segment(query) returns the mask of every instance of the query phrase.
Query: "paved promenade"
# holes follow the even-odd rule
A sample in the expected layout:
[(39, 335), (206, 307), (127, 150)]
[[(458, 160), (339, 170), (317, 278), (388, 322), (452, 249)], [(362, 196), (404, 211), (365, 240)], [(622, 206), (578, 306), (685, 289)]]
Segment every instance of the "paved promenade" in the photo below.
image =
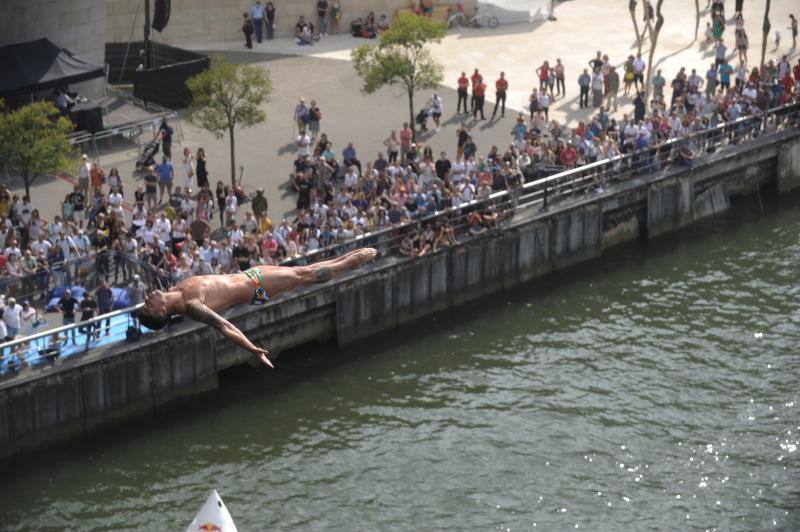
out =
[[(400, 89), (386, 89), (365, 97), (359, 91), (361, 84), (349, 61), (351, 48), (369, 42), (346, 35), (330, 36), (311, 47), (297, 46), (291, 38), (265, 42), (247, 52), (234, 32), (229, 42), (212, 43), (193, 40), (178, 44), (194, 50), (224, 53), (231, 61), (253, 63), (270, 70), (275, 88), (270, 102), (266, 104), (267, 121), (257, 127), (237, 132), (237, 165), (245, 166), (244, 183), (253, 187), (264, 187), (270, 202), (270, 214), (274, 221), (293, 211), (295, 198), (287, 184), (295, 155), (291, 115), (298, 96), (317, 100), (322, 110), (321, 130), (328, 133), (338, 153), (350, 141), (354, 142), (361, 160), (373, 160), (391, 129), (399, 129), (408, 116), (408, 101)], [(561, 58), (566, 68), (567, 96), (551, 105), (551, 118), (574, 125), (597, 111), (578, 107), (577, 76), (597, 50), (607, 53), (614, 64), (622, 65), (627, 55), (637, 51), (627, 2), (616, 0), (575, 1), (561, 2), (556, 9), (557, 21), (507, 25), (491, 30), (455, 29), (433, 50), (445, 66), (445, 82), (440, 92), (445, 102), (442, 131), (421, 137), (436, 153), (445, 149), (451, 157), (455, 150), (455, 138), (461, 117), (454, 116), (456, 80), (460, 72), (480, 68), (491, 86), (501, 70), (505, 71), (510, 83), (508, 106), (514, 110), (526, 109), (531, 88), (538, 85), (534, 69), (545, 59)], [(681, 66), (696, 67), (702, 73), (713, 59), (713, 50), (703, 45), (703, 31), (710, 14), (703, 12), (698, 40), (694, 41), (694, 3), (689, 0), (664, 3), (665, 24), (658, 42), (656, 61), (669, 81)], [(184, 145), (195, 150), (202, 145), (208, 154), (211, 179), (229, 181), (228, 141), (183, 123), (185, 139), (172, 147), (176, 158)], [(478, 122), (470, 127), (482, 154), (494, 144), (501, 148), (510, 144), (514, 113), (508, 112), (503, 120)], [(778, 51), (770, 40), (766, 57), (790, 54), (794, 65), (799, 54), (792, 50), (787, 15), (794, 9), (800, 16), (800, 7), (791, 0), (772, 1), (772, 27), (783, 35)], [(48, 218), (59, 209), (58, 203), (70, 187), (62, 179), (43, 179), (34, 187), (33, 200)], [(763, 2), (746, 1), (744, 15), (751, 46), (749, 56), (751, 66), (759, 64)], [(113, 149), (101, 153), (101, 165), (118, 167), (129, 184), (136, 152), (133, 146)], [(733, 23), (729, 21), (724, 37), (734, 59)], [(617, 116), (632, 110), (631, 100), (622, 96)], [(493, 106), (493, 90), (487, 96), (487, 119)], [(416, 96), (417, 109), (431, 95), (427, 93)], [(728, 2), (726, 15), (732, 16), (733, 2)], [(646, 60), (649, 43), (646, 39), (642, 51)]]

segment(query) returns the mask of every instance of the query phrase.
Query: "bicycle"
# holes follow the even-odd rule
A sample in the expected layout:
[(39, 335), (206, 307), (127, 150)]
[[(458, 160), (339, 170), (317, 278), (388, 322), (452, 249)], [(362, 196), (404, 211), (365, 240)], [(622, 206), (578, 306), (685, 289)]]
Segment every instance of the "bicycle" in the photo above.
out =
[(499, 19), (490, 13), (481, 13), (476, 11), (475, 16), (470, 18), (465, 11), (463, 5), (460, 3), (456, 3), (456, 12), (448, 18), (448, 26), (451, 28), (457, 24), (462, 27), (482, 28), (485, 25), (493, 29), (497, 28), (499, 24)]

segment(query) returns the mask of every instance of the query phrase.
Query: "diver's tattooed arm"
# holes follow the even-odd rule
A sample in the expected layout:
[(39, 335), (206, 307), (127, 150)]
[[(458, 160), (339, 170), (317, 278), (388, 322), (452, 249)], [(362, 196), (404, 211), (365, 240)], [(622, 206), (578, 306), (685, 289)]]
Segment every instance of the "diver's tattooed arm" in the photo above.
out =
[(322, 267), (316, 270), (315, 279), (315, 283), (323, 283), (328, 281), (332, 279), (332, 273), (328, 267)]
[(245, 334), (227, 320), (197, 299), (189, 301), (186, 305), (187, 315), (194, 320), (200, 322), (204, 323), (217, 329), (227, 338), (238, 345), (257, 355), (264, 363), (270, 367), (274, 367), (268, 357), (268, 351), (255, 345), (247, 338)]

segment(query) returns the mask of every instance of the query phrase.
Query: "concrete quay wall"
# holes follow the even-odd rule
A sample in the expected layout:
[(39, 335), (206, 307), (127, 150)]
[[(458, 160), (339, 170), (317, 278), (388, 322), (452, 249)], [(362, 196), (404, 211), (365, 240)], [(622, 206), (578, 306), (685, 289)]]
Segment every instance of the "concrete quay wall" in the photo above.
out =
[[(674, 168), (614, 185), (602, 193), (552, 202), (545, 212), (536, 207), (517, 212), (509, 227), (417, 259), (390, 256), (367, 268), (325, 285), (313, 286), (261, 307), (240, 306), (225, 315), (275, 354), (309, 342), (334, 339), (343, 345), (546, 274), (601, 255), (605, 249), (635, 238), (650, 238), (711, 217), (729, 208), (731, 196), (752, 194), (766, 185), (782, 193), (800, 188), (800, 131), (789, 130), (755, 139), (742, 146), (726, 148), (699, 163), (694, 169)], [(0, 458), (6, 458), (61, 441), (87, 437), (120, 420), (157, 415), (171, 402), (216, 388), (219, 371), (245, 363), (254, 363), (256, 359), (204, 326), (189, 322), (175, 326), (168, 334), (158, 334), (133, 344), (120, 344), (109, 349), (59, 361), (55, 366), (28, 370), (0, 384)]]

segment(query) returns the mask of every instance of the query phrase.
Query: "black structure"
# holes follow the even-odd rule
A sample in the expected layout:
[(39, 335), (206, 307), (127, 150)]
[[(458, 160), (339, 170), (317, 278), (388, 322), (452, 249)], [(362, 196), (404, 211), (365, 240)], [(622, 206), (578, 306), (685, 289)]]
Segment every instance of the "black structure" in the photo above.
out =
[(141, 62), (139, 58), (143, 56), (145, 47), (143, 42), (123, 43), (106, 43), (106, 61), (109, 66), (109, 79), (113, 82), (134, 83), (134, 96), (146, 102), (151, 102), (170, 109), (177, 109), (187, 107), (191, 100), (191, 95), (184, 83), (187, 79), (208, 68), (210, 61), (209, 57), (198, 53), (151, 41), (152, 68), (136, 71)]
[(89, 63), (58, 47), (49, 40), (44, 38), (28, 42), (13, 44), (0, 48), (0, 63), (2, 70), (0, 77), (0, 97), (16, 96), (44, 91), (80, 82), (104, 77), (104, 67)]
[(163, 32), (169, 22), (171, 7), (171, 0), (155, 0), (152, 28), (159, 32)]

